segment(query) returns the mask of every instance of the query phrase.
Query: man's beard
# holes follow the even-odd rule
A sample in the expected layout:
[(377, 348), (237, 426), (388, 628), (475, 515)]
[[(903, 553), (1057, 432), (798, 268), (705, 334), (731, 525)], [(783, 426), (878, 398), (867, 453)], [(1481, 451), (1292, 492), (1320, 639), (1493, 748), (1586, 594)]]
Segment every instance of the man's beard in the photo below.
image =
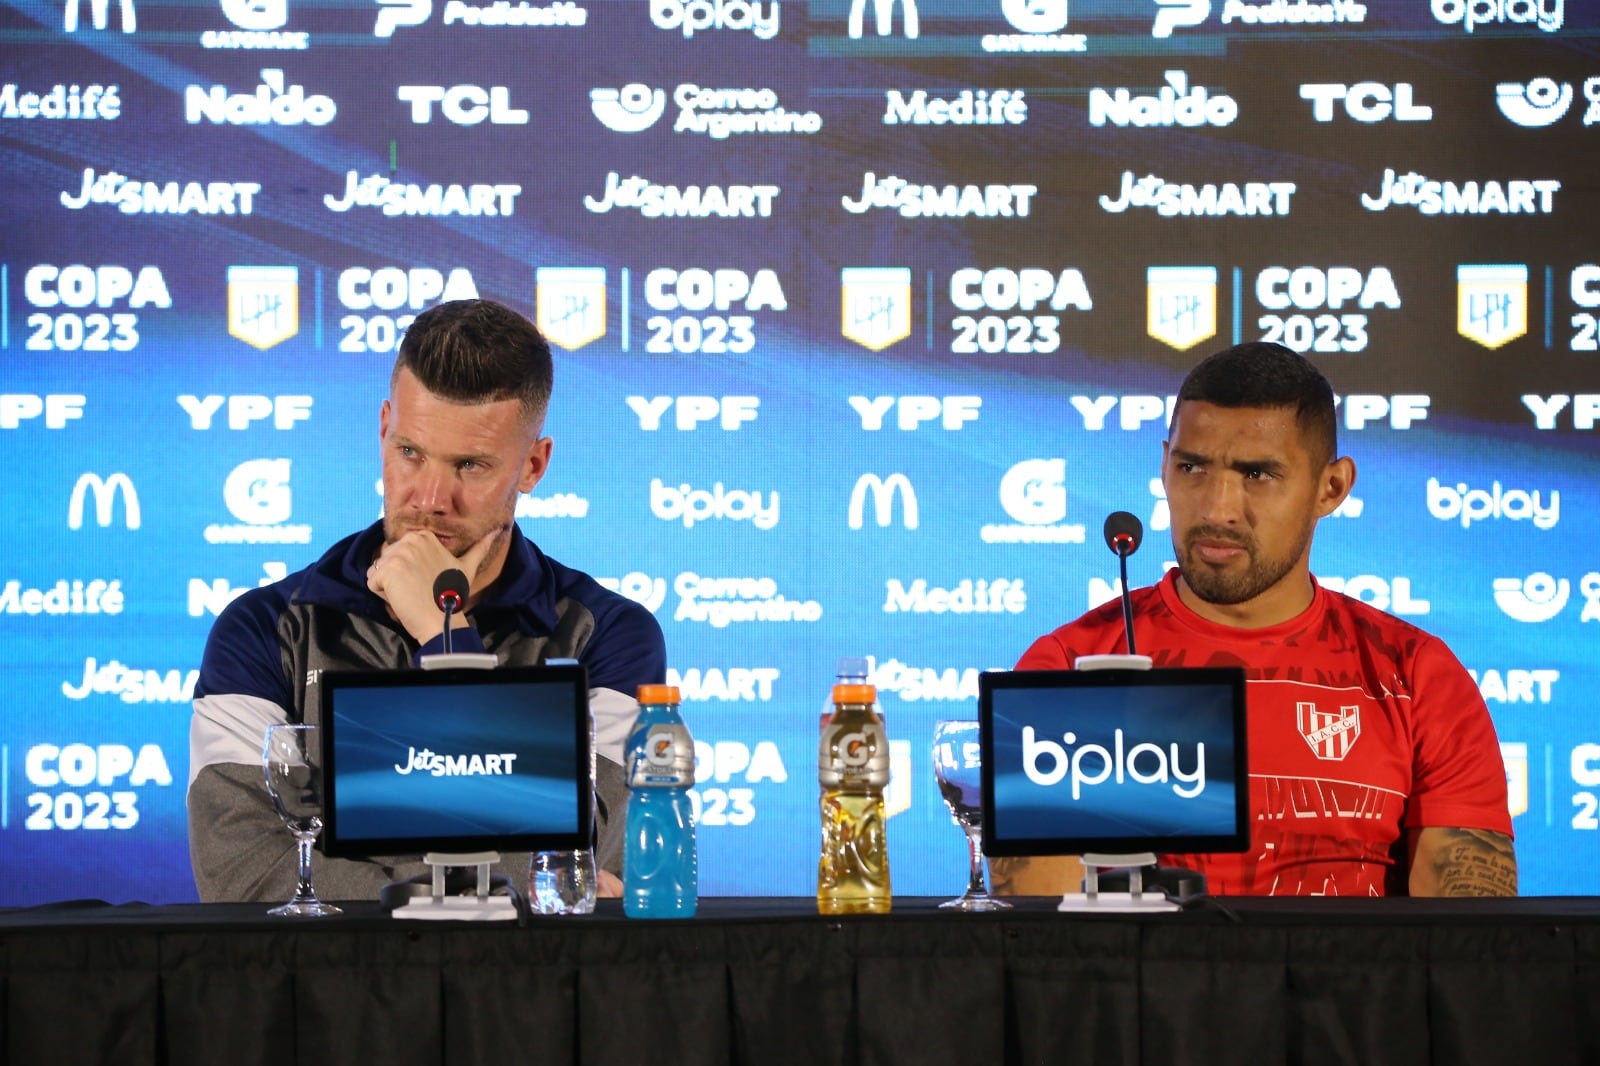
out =
[[(1189, 589), (1203, 602), (1220, 606), (1232, 606), (1252, 600), (1272, 588), (1293, 569), (1308, 545), (1311, 533), (1309, 527), (1291, 550), (1278, 557), (1261, 557), (1255, 538), (1208, 527), (1197, 527), (1188, 531), (1184, 548), (1180, 553), (1180, 573)], [(1194, 557), (1194, 542), (1199, 539), (1213, 540), (1243, 548), (1249, 563), (1242, 573), (1218, 569)]]

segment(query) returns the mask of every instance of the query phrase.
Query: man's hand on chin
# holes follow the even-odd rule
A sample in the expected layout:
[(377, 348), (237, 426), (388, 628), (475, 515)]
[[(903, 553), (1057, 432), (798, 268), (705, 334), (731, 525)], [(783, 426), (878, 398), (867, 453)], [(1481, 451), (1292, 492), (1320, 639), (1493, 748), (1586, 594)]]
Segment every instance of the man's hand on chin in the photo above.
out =
[[(385, 601), (394, 617), (421, 646), (443, 631), (443, 614), (433, 598), (433, 586), (439, 574), (447, 569), (461, 569), (472, 582), (486, 558), (507, 528), (497, 527), (471, 546), (459, 559), (442, 545), (431, 530), (412, 531), (384, 547), (367, 572), (368, 588)], [(456, 614), (451, 628), (461, 628), (467, 625), (463, 614)]]

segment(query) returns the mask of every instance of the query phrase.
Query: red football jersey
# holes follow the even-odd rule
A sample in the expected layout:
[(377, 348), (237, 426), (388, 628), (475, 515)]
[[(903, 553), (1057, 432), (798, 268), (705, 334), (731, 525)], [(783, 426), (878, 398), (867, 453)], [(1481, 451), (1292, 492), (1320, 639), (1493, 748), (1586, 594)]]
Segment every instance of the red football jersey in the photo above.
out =
[[(1248, 761), (1250, 774), (1251, 850), (1242, 854), (1162, 856), (1162, 862), (1202, 870), (1213, 895), (1383, 895), (1407, 892), (1405, 829), (1456, 826), (1511, 834), (1505, 773), (1492, 721), (1475, 683), (1442, 641), (1418, 628), (1352, 598), (1316, 586), (1312, 605), (1293, 620), (1262, 629), (1239, 629), (1206, 621), (1182, 603), (1174, 569), (1158, 585), (1133, 592), (1136, 647), (1159, 667), (1242, 666), (1247, 676)], [(1126, 652), (1120, 601), (1113, 601), (1038, 639), (1019, 660), (1017, 669), (1070, 669), (1079, 655)]]

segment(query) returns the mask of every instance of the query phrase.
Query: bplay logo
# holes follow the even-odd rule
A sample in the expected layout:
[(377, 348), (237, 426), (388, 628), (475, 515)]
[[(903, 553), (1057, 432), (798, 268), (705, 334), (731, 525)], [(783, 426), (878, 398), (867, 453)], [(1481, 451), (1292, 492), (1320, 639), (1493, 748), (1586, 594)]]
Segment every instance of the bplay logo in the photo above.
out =
[(1431, 0), (1431, 12), (1437, 22), (1447, 25), (1459, 25), (1469, 34), (1480, 28), (1489, 27), (1518, 29), (1535, 27), (1542, 32), (1555, 33), (1564, 25), (1564, 0)]
[(1066, 461), (1060, 458), (1024, 460), (1013, 465), (1002, 478), (999, 489), (1000, 504), (1016, 525), (984, 525), (979, 534), (985, 543), (1072, 544), (1084, 543), (1085, 526), (1064, 523), (1067, 514)]
[(1080, 744), (1076, 732), (1066, 730), (1060, 741), (1039, 737), (1033, 725), (1024, 725), (1022, 729), (1022, 749), (1023, 771), (1029, 780), (1038, 786), (1051, 787), (1069, 777), (1072, 799), (1081, 799), (1083, 787), (1101, 784), (1114, 776), (1119, 784), (1129, 779), (1140, 784), (1168, 784), (1176, 795), (1189, 800), (1202, 794), (1206, 788), (1205, 747), (1204, 742), (1196, 742), (1188, 760), (1193, 768), (1186, 771), (1183, 766), (1184, 754), (1179, 744), (1173, 741), (1166, 750), (1157, 744), (1145, 741), (1129, 745), (1123, 729), (1114, 729), (1111, 747), (1094, 743)]
[(857, 480), (850, 495), (848, 510), (848, 527), (853, 530), (863, 529), (865, 505), (869, 493), (873, 501), (875, 521), (878, 527), (884, 528), (892, 525), (895, 499), (900, 499), (901, 523), (906, 530), (916, 530), (919, 524), (918, 500), (910, 480), (903, 473), (895, 472), (885, 478), (873, 473), (862, 474)]
[(1504, 82), (1496, 85), (1496, 102), (1502, 114), (1517, 125), (1527, 128), (1540, 128), (1550, 126), (1567, 114), (1574, 97), (1573, 87), (1569, 84), (1559, 83), (1549, 77), (1538, 77), (1526, 83)]
[(103, 529), (112, 525), (115, 502), (121, 499), (125, 529), (138, 530), (141, 524), (141, 513), (138, 495), (131, 480), (125, 473), (117, 472), (103, 478), (94, 472), (86, 472), (77, 479), (70, 497), (68, 511), (68, 528), (75, 531), (82, 528), (86, 498), (93, 493), (96, 523)]
[[(76, 32), (79, 27), (80, 6), (85, 3), (89, 4), (92, 27), (97, 30), (105, 30), (108, 25), (112, 0), (65, 0), (63, 23), (63, 30), (68, 33)], [(133, 0), (118, 0), (121, 33), (134, 33), (138, 27), (135, 6)]]
[(761, 40), (770, 40), (779, 32), (781, 17), (780, 0), (665, 0), (650, 0), (651, 22), (659, 29), (670, 31), (680, 30), (687, 40), (697, 32), (712, 30), (748, 31)]
[(774, 528), (779, 520), (779, 493), (774, 489), (763, 498), (763, 493), (756, 490), (727, 489), (719, 480), (710, 490), (692, 488), (690, 484), (683, 483), (675, 487), (664, 484), (659, 478), (652, 478), (650, 485), (650, 505), (652, 513), (660, 520), (672, 522), (681, 521), (685, 529), (693, 528), (694, 524), (713, 520), (748, 521), (757, 528), (765, 531)]
[(1463, 529), (1468, 528), (1475, 521), (1502, 519), (1513, 521), (1531, 520), (1534, 526), (1542, 530), (1552, 529), (1558, 522), (1560, 515), (1560, 491), (1554, 490), (1544, 493), (1539, 490), (1507, 489), (1496, 479), (1490, 489), (1473, 489), (1463, 482), (1453, 486), (1441, 484), (1436, 478), (1429, 478), (1427, 485), (1427, 504), (1430, 514), (1438, 520), (1459, 521)]
[(292, 513), (292, 493), (290, 485), (290, 459), (254, 459), (240, 464), (228, 475), (223, 488), (224, 502), (232, 514), (242, 525), (210, 525), (205, 530), (205, 540), (213, 544), (309, 544), (312, 530), (308, 525), (286, 525)]
[(616, 132), (635, 133), (648, 129), (657, 122), (665, 111), (666, 97), (664, 90), (651, 88), (643, 83), (631, 83), (621, 88), (596, 88), (591, 90), (591, 111), (608, 128)]

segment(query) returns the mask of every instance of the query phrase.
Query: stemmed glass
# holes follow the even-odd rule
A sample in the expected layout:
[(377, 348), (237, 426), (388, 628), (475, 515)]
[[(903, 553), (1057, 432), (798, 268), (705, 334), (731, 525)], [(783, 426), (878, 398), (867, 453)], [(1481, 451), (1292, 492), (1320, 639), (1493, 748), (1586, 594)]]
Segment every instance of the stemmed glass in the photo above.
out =
[(322, 790), (319, 729), (313, 724), (280, 724), (268, 727), (264, 740), (262, 758), (267, 789), (278, 812), (295, 838), (298, 851), (298, 877), (295, 895), (287, 902), (266, 912), (274, 916), (321, 916), (343, 913), (339, 907), (318, 901), (312, 885), (311, 847), (321, 829)]
[(943, 720), (936, 722), (932, 750), (935, 774), (941, 794), (952, 814), (953, 820), (963, 828), (967, 838), (970, 866), (968, 887), (961, 897), (940, 904), (941, 908), (968, 911), (987, 911), (1011, 908), (1011, 904), (990, 896), (986, 888), (981, 843), (982, 815), (981, 788), (981, 757), (977, 722)]

